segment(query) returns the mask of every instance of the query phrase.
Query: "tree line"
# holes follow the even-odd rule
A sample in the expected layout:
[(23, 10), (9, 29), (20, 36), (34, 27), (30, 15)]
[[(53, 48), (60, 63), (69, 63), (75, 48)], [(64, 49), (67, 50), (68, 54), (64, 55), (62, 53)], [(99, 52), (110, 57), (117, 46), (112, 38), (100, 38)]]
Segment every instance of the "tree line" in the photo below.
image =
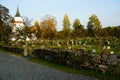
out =
[[(33, 29), (35, 30), (34, 33), (38, 39), (44, 38), (45, 39), (67, 39), (71, 38), (74, 39), (84, 37), (120, 37), (120, 26), (110, 26), (103, 28), (102, 27), (101, 23), (97, 16), (97, 15), (94, 14), (89, 17), (89, 20), (86, 27), (87, 27), (86, 29), (85, 26), (82, 24), (81, 23), (79, 19), (77, 17), (71, 25), (70, 20), (67, 14), (65, 14), (63, 18), (63, 29), (60, 31), (58, 31), (56, 30), (57, 24), (56, 18), (53, 16), (47, 15), (44, 17), (43, 18), (41, 22), (37, 21), (35, 21), (33, 27), (32, 25), (31, 30)], [(72, 25), (72, 30), (71, 28)]]
[[(31, 21), (30, 22), (29, 18), (25, 18), (24, 21), (24, 25), (26, 26), (20, 27), (22, 28), (17, 30), (21, 33), (18, 35), (17, 36), (23, 35), (21, 36), (25, 36), (25, 38), (27, 38), (26, 36), (31, 37), (31, 35), (33, 35), (38, 39), (73, 39), (85, 37), (120, 37), (120, 26), (110, 26), (103, 28), (99, 19), (97, 16), (97, 15), (94, 14), (89, 17), (89, 20), (87, 24), (86, 29), (85, 27), (80, 21), (78, 18), (75, 19), (73, 23), (71, 23), (68, 15), (66, 13), (63, 18), (62, 25), (63, 25), (63, 29), (61, 31), (57, 31), (57, 24), (56, 17), (49, 15), (47, 15), (43, 17), (41, 22), (37, 21), (34, 22), (34, 25), (30, 25)], [(8, 9), (2, 5), (0, 5), (0, 41), (9, 42), (7, 41), (11, 39), (9, 38), (13, 35), (12, 33), (12, 29), (13, 17), (9, 15), (9, 9)], [(72, 30), (71, 28), (72, 25)]]

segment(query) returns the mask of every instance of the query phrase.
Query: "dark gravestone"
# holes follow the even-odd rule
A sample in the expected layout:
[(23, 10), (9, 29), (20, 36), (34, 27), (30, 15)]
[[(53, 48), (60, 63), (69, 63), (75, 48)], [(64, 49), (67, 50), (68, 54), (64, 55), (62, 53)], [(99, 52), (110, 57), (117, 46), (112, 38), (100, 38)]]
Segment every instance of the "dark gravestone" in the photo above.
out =
[(117, 56), (119, 55), (114, 54), (110, 55), (107, 59), (107, 64), (110, 65), (117, 65), (118, 60)]

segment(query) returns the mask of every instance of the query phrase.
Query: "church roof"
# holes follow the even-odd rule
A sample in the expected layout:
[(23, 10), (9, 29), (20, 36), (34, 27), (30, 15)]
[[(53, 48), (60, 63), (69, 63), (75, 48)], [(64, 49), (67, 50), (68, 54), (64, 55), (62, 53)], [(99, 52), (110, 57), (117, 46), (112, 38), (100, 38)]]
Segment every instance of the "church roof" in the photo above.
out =
[(17, 9), (15, 17), (21, 17), (20, 14), (18, 6), (17, 5)]

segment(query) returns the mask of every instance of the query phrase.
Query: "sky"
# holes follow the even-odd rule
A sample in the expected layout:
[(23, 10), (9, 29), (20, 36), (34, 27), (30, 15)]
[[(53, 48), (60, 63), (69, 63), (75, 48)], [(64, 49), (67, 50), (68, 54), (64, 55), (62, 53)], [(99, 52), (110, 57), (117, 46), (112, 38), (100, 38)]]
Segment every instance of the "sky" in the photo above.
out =
[(65, 14), (67, 14), (69, 17), (71, 24), (73, 23), (76, 18), (79, 18), (80, 22), (86, 27), (87, 24), (89, 20), (89, 18), (92, 14), (96, 14), (100, 21), (102, 26), (104, 27), (111, 26), (119, 26), (120, 24), (120, 0), (0, 0), (0, 4), (1, 4), (7, 7), (9, 10), (10, 15), (15, 16), (17, 7), (17, 5), (19, 6), (19, 10), (21, 15), (30, 18), (28, 19), (33, 19), (33, 23), (37, 20), (41, 22), (42, 18), (46, 15), (51, 15), (56, 17), (57, 23), (57, 30), (61, 30), (63, 29), (62, 22)]

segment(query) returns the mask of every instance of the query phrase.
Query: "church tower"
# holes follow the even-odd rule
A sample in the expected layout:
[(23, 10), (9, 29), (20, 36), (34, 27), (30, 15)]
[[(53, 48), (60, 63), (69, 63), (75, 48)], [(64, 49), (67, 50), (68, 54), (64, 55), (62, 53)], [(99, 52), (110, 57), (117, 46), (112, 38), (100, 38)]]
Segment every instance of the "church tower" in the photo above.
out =
[(14, 25), (17, 27), (24, 26), (22, 17), (21, 16), (19, 11), (19, 7), (17, 6), (16, 16), (15, 14), (14, 19)]

